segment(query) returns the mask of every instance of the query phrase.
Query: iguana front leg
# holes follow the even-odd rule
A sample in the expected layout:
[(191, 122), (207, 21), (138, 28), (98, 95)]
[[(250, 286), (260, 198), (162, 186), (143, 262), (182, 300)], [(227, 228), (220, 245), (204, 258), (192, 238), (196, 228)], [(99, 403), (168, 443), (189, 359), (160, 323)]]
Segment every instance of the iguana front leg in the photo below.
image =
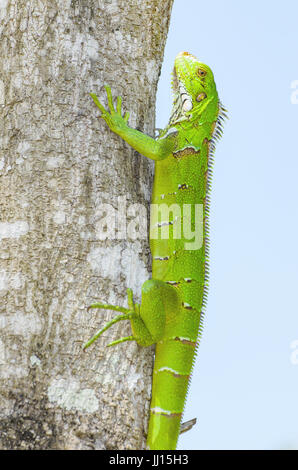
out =
[(122, 99), (119, 95), (117, 98), (116, 110), (115, 111), (111, 90), (109, 86), (105, 86), (108, 100), (109, 111), (108, 112), (99, 101), (97, 97), (94, 93), (90, 93), (95, 103), (102, 113), (100, 117), (103, 118), (111, 130), (118, 135), (137, 151), (146, 157), (155, 161), (164, 159), (171, 154), (174, 148), (174, 142), (169, 138), (163, 139), (160, 141), (155, 140), (151, 137), (139, 131), (128, 126), (127, 124), (129, 117), (128, 111), (122, 118), (121, 106), (122, 104)]

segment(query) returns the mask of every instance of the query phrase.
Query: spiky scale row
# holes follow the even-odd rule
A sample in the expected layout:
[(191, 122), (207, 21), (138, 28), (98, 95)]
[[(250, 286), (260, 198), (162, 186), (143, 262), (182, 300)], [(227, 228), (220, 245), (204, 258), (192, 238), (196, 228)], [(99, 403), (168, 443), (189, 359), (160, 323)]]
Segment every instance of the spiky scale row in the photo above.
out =
[[(222, 134), (222, 124), (227, 112), (219, 101), (212, 71), (189, 53), (183, 52), (176, 57), (173, 73), (172, 84), (174, 95), (173, 107), (168, 125), (154, 140), (127, 126), (127, 114), (121, 118), (121, 100), (117, 98), (117, 111), (114, 110), (110, 89), (106, 86), (110, 111), (110, 115), (93, 95), (94, 100), (102, 112), (102, 117), (113, 130), (143, 155), (156, 161), (152, 201), (154, 205), (150, 230), (150, 243), (152, 254), (152, 279), (143, 284), (141, 305), (133, 304), (132, 294), (129, 298), (129, 308), (126, 313), (111, 321), (108, 326), (125, 318), (131, 321), (133, 335), (116, 341), (111, 345), (124, 341), (135, 340), (143, 347), (156, 342), (156, 349), (153, 379), (151, 408), (147, 443), (149, 449), (176, 449), (180, 425), (191, 374), (203, 328), (203, 320), (206, 307), (209, 276), (209, 196), (211, 185), (215, 145)], [(190, 243), (184, 229), (187, 221), (189, 230), (198, 235), (196, 229), (203, 223), (203, 235), (201, 243)], [(175, 216), (171, 210), (160, 221), (158, 215), (161, 205), (171, 208), (175, 205), (180, 208), (180, 216)], [(154, 230), (168, 229), (168, 237), (153, 237)], [(178, 221), (182, 222), (183, 230), (180, 237), (174, 236)], [(198, 220), (197, 206), (203, 206), (202, 221)], [(88, 345), (108, 327), (106, 327), (89, 340)], [(192, 209), (186, 213), (186, 206)]]

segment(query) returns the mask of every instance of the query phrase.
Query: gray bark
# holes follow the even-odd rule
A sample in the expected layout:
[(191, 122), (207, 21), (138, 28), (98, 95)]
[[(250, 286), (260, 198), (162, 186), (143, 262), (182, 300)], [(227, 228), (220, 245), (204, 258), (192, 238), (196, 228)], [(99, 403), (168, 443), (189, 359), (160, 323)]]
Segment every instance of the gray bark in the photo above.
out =
[(173, 0), (54, 0), (0, 0), (0, 262), (0, 449), (144, 449), (151, 389), (153, 348), (143, 349), (130, 341), (112, 348), (104, 348), (108, 342), (130, 334), (129, 322), (119, 322), (83, 354), (81, 345), (116, 312), (86, 310), (86, 305), (99, 300), (109, 303), (126, 306), (126, 288), (131, 287), (139, 301), (142, 282), (150, 277), (150, 256), (148, 240), (100, 240), (98, 230), (101, 215), (99, 205), (107, 202), (117, 208), (118, 196), (125, 196), (128, 203), (142, 203), (149, 206), (153, 169), (152, 164), (131, 149), (108, 129), (88, 94), (93, 90), (106, 105), (103, 83), (111, 84), (113, 95), (123, 96), (123, 108), (131, 112), (129, 125), (153, 136), (155, 109), (155, 96)]

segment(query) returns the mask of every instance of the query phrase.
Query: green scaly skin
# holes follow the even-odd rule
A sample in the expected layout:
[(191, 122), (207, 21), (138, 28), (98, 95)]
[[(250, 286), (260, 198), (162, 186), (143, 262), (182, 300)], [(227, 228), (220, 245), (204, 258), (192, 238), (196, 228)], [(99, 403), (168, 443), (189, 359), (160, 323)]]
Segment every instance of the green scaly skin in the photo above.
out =
[[(109, 111), (104, 108), (95, 95), (90, 94), (101, 112), (101, 116), (111, 129), (141, 154), (155, 161), (155, 174), (152, 198), (153, 209), (151, 214), (150, 243), (153, 261), (152, 278), (143, 284), (141, 305), (133, 303), (132, 291), (128, 288), (128, 308), (95, 303), (89, 307), (115, 310), (122, 313), (109, 323), (84, 345), (84, 349), (88, 347), (112, 324), (125, 319), (131, 320), (132, 335), (112, 342), (109, 346), (132, 340), (144, 347), (156, 343), (155, 361), (153, 375), (152, 396), (147, 443), (147, 449), (176, 449), (177, 441), (191, 372), (200, 336), (208, 282), (208, 194), (210, 187), (210, 177), (215, 141), (221, 136), (223, 119), (226, 115), (224, 108), (220, 104), (212, 72), (209, 67), (199, 61), (191, 54), (183, 52), (176, 57), (173, 74), (174, 103), (168, 126), (154, 139), (127, 126), (129, 113), (122, 117), (121, 107), (122, 99), (118, 97), (115, 111), (110, 87), (106, 86)], [(196, 227), (195, 204), (202, 208), (202, 243), (198, 246), (191, 245), (183, 230), (180, 238), (175, 235), (175, 225), (186, 220), (183, 211), (186, 203), (193, 209), (188, 220), (193, 231)], [(160, 218), (158, 212), (161, 204), (181, 208), (181, 218), (170, 210)], [(167, 237), (157, 236), (158, 223), (169, 230)]]

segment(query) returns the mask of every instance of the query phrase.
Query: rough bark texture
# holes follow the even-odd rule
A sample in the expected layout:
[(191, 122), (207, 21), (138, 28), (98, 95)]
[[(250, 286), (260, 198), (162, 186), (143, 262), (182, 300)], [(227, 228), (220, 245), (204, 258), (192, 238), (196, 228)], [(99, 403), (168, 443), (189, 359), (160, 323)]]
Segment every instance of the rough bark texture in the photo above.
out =
[(125, 343), (114, 348), (104, 348), (108, 341), (131, 333), (128, 322), (115, 324), (87, 353), (82, 353), (81, 346), (97, 329), (114, 316), (112, 312), (94, 310), (87, 312), (85, 306), (96, 300), (126, 306), (126, 287), (132, 287), (138, 301), (142, 282), (150, 276), (150, 254), (147, 240), (99, 240), (98, 225), (102, 215), (98, 205), (107, 202), (117, 208), (117, 196), (126, 196), (128, 204), (135, 202), (149, 205), (153, 167), (107, 129), (88, 93), (94, 91), (105, 101), (104, 83), (110, 84), (114, 95), (122, 95), (125, 109), (131, 111), (129, 124), (153, 136), (156, 90), (173, 0), (55, 0), (0, 0), (0, 200), (1, 208), (0, 231), (0, 416), (0, 449), (135, 449), (144, 447), (151, 388), (153, 349), (141, 349), (134, 343)]

